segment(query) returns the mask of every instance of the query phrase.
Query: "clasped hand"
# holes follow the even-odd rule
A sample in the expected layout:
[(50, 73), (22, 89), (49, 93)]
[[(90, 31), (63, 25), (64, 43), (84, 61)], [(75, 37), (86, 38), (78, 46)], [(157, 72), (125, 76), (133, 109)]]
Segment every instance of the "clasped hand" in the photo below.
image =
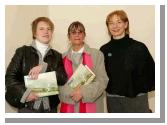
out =
[(70, 96), (71, 97), (73, 101), (77, 102), (81, 100), (83, 96), (81, 91), (80, 87), (75, 88), (71, 93)]

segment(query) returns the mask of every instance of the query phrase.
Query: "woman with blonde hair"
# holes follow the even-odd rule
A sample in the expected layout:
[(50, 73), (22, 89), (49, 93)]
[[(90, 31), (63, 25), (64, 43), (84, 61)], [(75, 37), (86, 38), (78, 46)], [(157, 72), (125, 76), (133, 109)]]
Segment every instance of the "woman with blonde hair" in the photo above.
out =
[(149, 107), (148, 101), (148, 97), (147, 93), (155, 89), (155, 64), (153, 59), (146, 46), (141, 42), (135, 40), (129, 37), (129, 20), (126, 13), (122, 10), (117, 10), (110, 13), (109, 14), (106, 19), (106, 25), (108, 29), (108, 32), (111, 37), (111, 40), (100, 48), (104, 55), (105, 59), (105, 66), (109, 80), (108, 85), (106, 90), (107, 92), (107, 105), (109, 113), (139, 113), (150, 112)]

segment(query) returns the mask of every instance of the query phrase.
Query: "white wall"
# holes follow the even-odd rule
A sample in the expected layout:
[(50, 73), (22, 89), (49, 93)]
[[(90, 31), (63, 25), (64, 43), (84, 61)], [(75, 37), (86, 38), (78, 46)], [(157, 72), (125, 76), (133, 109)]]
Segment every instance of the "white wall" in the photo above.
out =
[[(31, 34), (31, 23), (36, 17), (41, 16), (48, 16), (48, 6), (6, 6), (5, 11), (5, 67), (6, 69), (8, 65), (13, 55), (14, 55), (15, 49), (25, 44), (30, 44), (31, 42), (32, 35)], [(5, 103), (5, 112), (17, 112), (17, 109), (16, 109), (12, 107), (6, 102)]]
[[(5, 68), (8, 65), (15, 51), (15, 49), (22, 45), (31, 43), (31, 29), (30, 24), (36, 17), (41, 16), (47, 16), (53, 21), (55, 25), (55, 29), (54, 36), (52, 43), (53, 48), (57, 49), (58, 51), (62, 52), (66, 51), (68, 45), (67, 30), (68, 27), (72, 22), (77, 20), (82, 22), (86, 29), (86, 42), (92, 47), (99, 49), (99, 47), (109, 41), (108, 31), (105, 25), (105, 20), (107, 15), (112, 11), (118, 9), (122, 9), (127, 12), (129, 18), (130, 24), (130, 36), (136, 39), (145, 43), (150, 51), (154, 59), (155, 47), (154, 45), (155, 41), (155, 10), (154, 6), (136, 6), (138, 5), (132, 6), (92, 6), (93, 5), (85, 6), (68, 6), (63, 5), (63, 6), (58, 5), (56, 6), (6, 6), (6, 23), (5, 27), (6, 27), (5, 35), (6, 40), (5, 51), (6, 58), (5, 59), (6, 63), (5, 64)], [(151, 109), (155, 112), (154, 92), (149, 94), (149, 100)], [(6, 112), (12, 112), (7, 105), (6, 106)]]
[(49, 6), (49, 14), (50, 18), (54, 21), (55, 25), (55, 36), (53, 46), (58, 50), (63, 53), (66, 49), (65, 46), (62, 46), (62, 43), (66, 45), (67, 47), (68, 43), (67, 34), (67, 29), (70, 24), (74, 21), (81, 21), (84, 25), (86, 29), (87, 36), (86, 38), (86, 42), (92, 47), (98, 48), (105, 43), (109, 41), (109, 38), (107, 29), (105, 24), (106, 16), (112, 11), (118, 9), (123, 9), (128, 15), (130, 23), (130, 36), (136, 39), (145, 43), (148, 47), (153, 57), (154, 57), (154, 48), (155, 36), (154, 31), (155, 33), (154, 24), (155, 26), (154, 17), (155, 15), (154, 10), (154, 6), (103, 6), (85, 6), (81, 5), (71, 6), (65, 5), (67, 6)]

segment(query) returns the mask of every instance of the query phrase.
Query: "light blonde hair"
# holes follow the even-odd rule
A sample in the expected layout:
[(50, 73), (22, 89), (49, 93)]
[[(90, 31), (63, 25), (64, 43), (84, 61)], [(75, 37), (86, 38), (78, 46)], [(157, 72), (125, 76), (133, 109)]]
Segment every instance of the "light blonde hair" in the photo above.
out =
[(125, 11), (121, 10), (116, 10), (108, 14), (108, 15), (106, 19), (106, 27), (107, 25), (109, 35), (112, 36), (109, 30), (108, 25), (109, 22), (111, 18), (115, 15), (119, 16), (120, 18), (123, 22), (127, 22), (127, 28), (125, 30), (125, 34), (129, 34), (127, 35), (131, 34), (129, 32), (129, 20), (127, 14), (126, 15)]

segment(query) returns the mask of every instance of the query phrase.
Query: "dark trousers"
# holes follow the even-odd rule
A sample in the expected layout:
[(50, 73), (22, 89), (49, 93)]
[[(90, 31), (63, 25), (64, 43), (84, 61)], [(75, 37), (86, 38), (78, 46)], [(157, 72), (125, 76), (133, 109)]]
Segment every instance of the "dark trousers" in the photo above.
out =
[(138, 96), (134, 98), (124, 97), (115, 97), (107, 96), (107, 108), (109, 113), (149, 113), (152, 111), (149, 109), (148, 98), (147, 94), (143, 94), (145, 95)]

